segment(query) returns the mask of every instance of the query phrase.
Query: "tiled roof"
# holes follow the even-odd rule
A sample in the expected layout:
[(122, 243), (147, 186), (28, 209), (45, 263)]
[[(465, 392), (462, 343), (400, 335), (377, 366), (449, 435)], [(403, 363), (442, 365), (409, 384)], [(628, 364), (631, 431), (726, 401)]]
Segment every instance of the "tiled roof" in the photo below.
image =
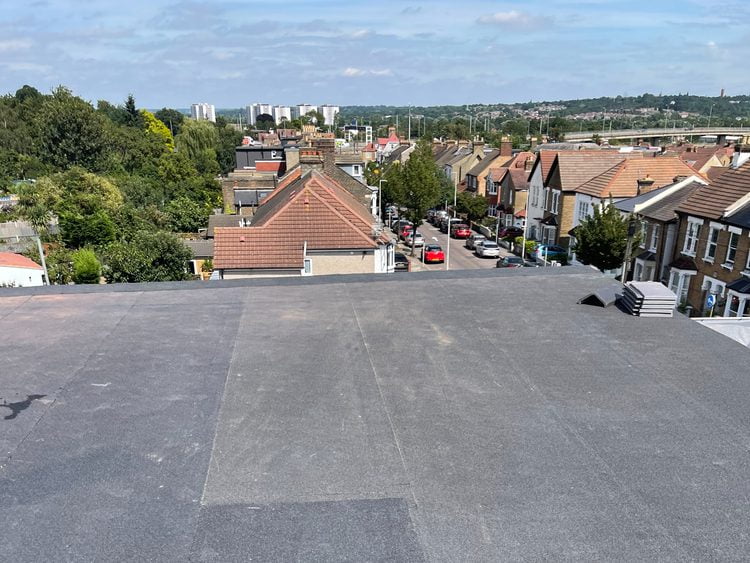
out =
[(714, 182), (725, 172), (730, 168), (728, 167), (711, 167), (704, 173), (710, 182)]
[(8, 252), (0, 252), (0, 267), (9, 267), (42, 270), (42, 267), (30, 259), (19, 254)]
[(660, 221), (667, 222), (676, 218), (676, 209), (696, 191), (705, 185), (699, 182), (691, 182), (690, 184), (668, 195), (656, 202), (644, 208), (640, 213), (645, 217)]
[(208, 240), (202, 239), (196, 240), (183, 240), (184, 244), (191, 250), (195, 258), (212, 257), (214, 250), (214, 241), (211, 239)]
[(639, 193), (638, 181), (642, 179), (650, 179), (651, 183), (640, 188), (641, 192), (650, 191), (674, 183), (676, 177), (686, 177), (694, 175), (702, 177), (699, 173), (678, 158), (666, 156), (653, 158), (627, 158), (619, 164), (603, 173), (600, 178), (595, 178), (581, 187), (580, 192), (603, 198), (622, 198), (633, 197)]
[(583, 151), (562, 151), (557, 153), (556, 166), (559, 172), (560, 188), (564, 191), (573, 191), (587, 182), (611, 169), (615, 165), (623, 161), (625, 157), (619, 153)]
[(369, 249), (378, 247), (378, 241), (373, 238), (372, 231), (374, 220), (367, 210), (350, 194), (335, 182), (320, 172), (314, 171), (283, 188), (273, 201), (260, 206), (250, 227), (217, 229), (215, 238), (214, 261), (215, 267), (221, 269), (241, 268), (270, 269), (286, 268), (291, 269), (301, 268), (305, 242), (309, 250), (338, 249)]
[(240, 227), (244, 221), (248, 219), (248, 217), (239, 215), (229, 214), (221, 214), (217, 215), (210, 215), (208, 219), (207, 238), (213, 238), (215, 234), (215, 229), (219, 227)]
[(726, 209), (738, 200), (750, 192), (750, 160), (740, 167), (735, 169), (729, 169), (725, 172), (715, 181), (695, 191), (683, 204), (678, 207), (678, 211), (693, 215), (714, 219), (721, 219)]
[(500, 155), (500, 151), (498, 149), (494, 149), (488, 153), (485, 153), (481, 161), (477, 162), (467, 173), (467, 175), (479, 176), (483, 172), (491, 165), (493, 164), (493, 161), (497, 160)]
[(516, 191), (528, 190), (529, 184), (528, 175), (524, 168), (517, 168), (513, 167), (513, 168), (508, 169), (508, 173), (511, 179), (512, 188)]

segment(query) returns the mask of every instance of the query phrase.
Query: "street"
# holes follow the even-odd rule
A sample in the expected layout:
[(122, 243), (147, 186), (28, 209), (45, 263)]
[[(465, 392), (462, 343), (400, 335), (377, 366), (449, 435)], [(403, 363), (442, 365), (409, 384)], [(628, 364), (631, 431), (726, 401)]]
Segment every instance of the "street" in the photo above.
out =
[[(497, 258), (481, 258), (465, 247), (465, 239), (450, 239), (450, 270), (489, 268), (495, 268)], [(425, 221), (417, 230), (423, 235), (426, 244), (440, 244), (447, 257), (449, 236)], [(446, 263), (430, 264), (422, 264), (421, 259), (421, 249), (415, 249), (415, 257), (409, 255), (411, 249), (400, 243), (398, 249), (410, 258), (412, 271), (435, 270), (446, 270)], [(512, 253), (501, 247), (501, 257)]]

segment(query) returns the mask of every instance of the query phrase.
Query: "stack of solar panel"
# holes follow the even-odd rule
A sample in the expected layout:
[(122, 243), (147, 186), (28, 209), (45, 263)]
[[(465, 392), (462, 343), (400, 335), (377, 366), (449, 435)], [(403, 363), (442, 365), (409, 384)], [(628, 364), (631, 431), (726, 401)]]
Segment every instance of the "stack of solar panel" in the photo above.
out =
[(622, 297), (622, 303), (632, 315), (644, 317), (672, 317), (676, 304), (676, 295), (669, 289), (662, 284), (657, 282), (630, 282), (625, 285)]

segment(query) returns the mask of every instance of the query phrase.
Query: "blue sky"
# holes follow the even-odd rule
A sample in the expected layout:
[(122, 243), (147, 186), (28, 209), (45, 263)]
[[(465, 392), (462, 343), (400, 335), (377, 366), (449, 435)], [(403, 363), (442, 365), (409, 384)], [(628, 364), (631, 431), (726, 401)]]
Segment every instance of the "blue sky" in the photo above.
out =
[(512, 2), (481, 0), (292, 0), (272, 1), (68, 0), (0, 0), (0, 93), (13, 92), (26, 82), (45, 92), (62, 83), (86, 99), (120, 102), (132, 91), (140, 107), (187, 107), (191, 102), (206, 101), (220, 107), (240, 107), (252, 102), (423, 105), (507, 102), (663, 92), (717, 95), (723, 86), (730, 95), (750, 92), (744, 63), (750, 55), (750, 0), (531, 0)]

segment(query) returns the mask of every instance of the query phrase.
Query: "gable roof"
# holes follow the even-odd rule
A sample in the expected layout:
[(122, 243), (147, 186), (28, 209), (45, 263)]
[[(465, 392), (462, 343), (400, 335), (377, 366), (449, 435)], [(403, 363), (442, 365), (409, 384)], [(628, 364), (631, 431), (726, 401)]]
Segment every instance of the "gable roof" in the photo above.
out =
[(546, 184), (548, 175), (551, 167), (557, 155), (557, 151), (541, 150), (536, 153), (536, 158), (528, 175), (530, 180), (538, 166), (540, 169), (543, 183)]
[(725, 210), (740, 199), (750, 193), (750, 160), (738, 168), (731, 168), (727, 170), (713, 182), (696, 190), (689, 198), (678, 207), (677, 211), (697, 216), (718, 220), (723, 218)]
[(508, 175), (510, 179), (511, 187), (516, 191), (521, 191), (529, 189), (529, 182), (528, 175), (524, 168), (518, 168), (512, 167), (508, 169), (507, 175)]
[(647, 178), (652, 181), (650, 185), (641, 187), (640, 191), (647, 192), (674, 183), (676, 177), (703, 176), (677, 157), (662, 156), (649, 158), (626, 158), (621, 162), (583, 185), (575, 191), (598, 197), (629, 198), (639, 194), (639, 181)]
[(10, 252), (0, 252), (0, 267), (7, 267), (40, 270), (44, 269), (40, 265), (28, 258), (22, 255)]
[(305, 244), (309, 250), (339, 249), (368, 249), (378, 247), (380, 239), (374, 239), (372, 235), (374, 220), (367, 210), (348, 192), (327, 176), (317, 171), (311, 172), (282, 188), (274, 199), (260, 206), (249, 227), (219, 228), (215, 232), (214, 264), (217, 269), (297, 269), (303, 267), (303, 255)]
[(494, 149), (488, 153), (484, 153), (483, 158), (472, 167), (467, 173), (466, 175), (479, 176), (497, 160), (500, 156), (500, 152), (498, 149)]
[(557, 156), (552, 165), (549, 173), (551, 177), (556, 171), (559, 176), (560, 186), (555, 186), (565, 191), (572, 191), (594, 178), (602, 174), (623, 161), (625, 157), (619, 153), (596, 151), (562, 151), (557, 153)]
[(638, 208), (638, 214), (644, 217), (658, 221), (667, 222), (677, 219), (676, 209), (698, 189), (706, 184), (702, 182), (694, 180), (678, 187), (679, 183), (662, 187), (637, 196), (614, 203), (615, 207), (621, 211), (632, 213)]

